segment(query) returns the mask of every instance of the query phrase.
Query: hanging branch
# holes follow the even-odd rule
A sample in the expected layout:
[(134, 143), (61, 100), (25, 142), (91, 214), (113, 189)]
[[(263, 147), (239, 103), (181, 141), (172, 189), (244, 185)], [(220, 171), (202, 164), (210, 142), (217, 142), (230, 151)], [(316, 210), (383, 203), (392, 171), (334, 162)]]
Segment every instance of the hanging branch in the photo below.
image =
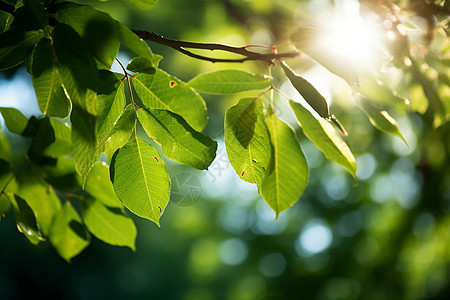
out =
[[(270, 64), (275, 60), (299, 56), (300, 52), (295, 51), (284, 53), (270, 53), (264, 54), (247, 50), (248, 46), (240, 47), (236, 47), (213, 43), (200, 43), (181, 41), (165, 38), (158, 34), (152, 32), (139, 30), (131, 30), (141, 38), (146, 40), (170, 47), (188, 56), (198, 59), (213, 62), (239, 63), (254, 60), (264, 61)], [(238, 54), (244, 56), (243, 58), (231, 59), (214, 58), (202, 55), (198, 55), (184, 48), (210, 50), (212, 51), (217, 50)]]

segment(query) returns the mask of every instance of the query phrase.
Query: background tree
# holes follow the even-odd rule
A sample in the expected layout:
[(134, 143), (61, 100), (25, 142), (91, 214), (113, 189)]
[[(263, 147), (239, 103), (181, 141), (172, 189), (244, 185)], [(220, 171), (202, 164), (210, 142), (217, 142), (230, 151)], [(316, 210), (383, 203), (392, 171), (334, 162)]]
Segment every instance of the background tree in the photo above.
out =
[[(400, 294), (405, 298), (445, 297), (448, 260), (448, 196), (448, 66), (444, 63), (448, 50), (448, 2), (418, 2), (395, 4), (388, 1), (337, 2), (332, 4), (313, 2), (248, 2), (243, 10), (240, 2), (176, 3), (161, 2), (151, 11), (137, 10), (127, 23), (123, 3), (92, 3), (99, 9), (108, 11), (114, 18), (90, 6), (68, 3), (30, 1), (2, 3), (4, 24), (0, 42), (0, 60), (6, 76), (20, 74), (20, 63), (25, 60), (42, 114), (30, 118), (9, 107), (9, 97), (2, 99), (3, 130), (1, 148), (1, 203), (5, 218), (1, 233), (10, 236), (13, 221), (33, 244), (47, 239), (68, 262), (93, 240), (95, 249), (132, 260), (115, 269), (117, 278), (102, 275), (110, 264), (105, 256), (105, 268), (96, 268), (94, 279), (101, 283), (84, 294), (107, 293), (97, 286), (116, 280), (120, 283), (109, 296), (124, 294), (145, 295), (150, 291), (173, 298), (239, 298), (269, 297), (305, 293), (308, 298), (386, 298)], [(145, 224), (140, 231), (150, 231), (149, 249), (132, 254), (100, 245), (89, 234), (109, 244), (135, 248), (135, 223), (142, 221), (127, 214), (123, 207), (158, 224), (169, 200), (170, 181), (173, 203), (159, 232)], [(158, 285), (144, 268), (173, 258), (174, 248), (183, 253), (174, 264), (155, 269), (159, 277), (175, 277), (174, 289), (146, 288), (148, 282)], [(15, 259), (3, 262), (10, 296), (19, 293), (11, 279), (29, 275), (8, 271), (17, 264)], [(134, 29), (147, 30), (183, 40), (220, 41), (220, 45), (181, 43), (142, 31), (130, 31), (123, 23)], [(191, 59), (152, 45), (152, 52), (137, 35), (206, 61)], [(119, 68), (120, 76), (109, 71), (121, 45), (129, 49), (119, 52), (119, 63), (130, 61), (126, 69)], [(353, 31), (350, 37), (336, 34), (364, 26), (380, 29), (368, 40), (368, 32)], [(234, 66), (209, 61), (240, 60), (257, 56), (257, 60)], [(176, 208), (207, 198), (227, 200), (226, 204), (202, 201), (189, 208)], [(58, 270), (78, 268), (85, 275), (84, 262), (75, 267), (53, 263)], [(330, 113), (337, 115), (349, 133), (349, 137), (339, 137), (338, 129), (345, 130)], [(79, 297), (83, 297), (80, 280), (69, 288)], [(217, 94), (234, 94), (226, 97), (203, 94), (209, 111), (207, 115), (203, 98), (195, 91)], [(187, 84), (159, 69), (160, 56), (153, 53), (164, 53), (160, 67), (185, 80)], [(266, 46), (235, 48), (224, 45), (257, 44)], [(374, 130), (367, 120), (375, 127), (397, 136), (391, 138)], [(300, 204), (278, 215), (295, 202), (301, 193)], [(94, 250), (80, 256), (88, 262)], [(193, 50), (212, 48), (226, 53)], [(232, 185), (239, 187), (236, 194), (229, 194)], [(347, 175), (345, 170), (358, 179), (358, 185)], [(280, 64), (281, 57), (291, 66)], [(259, 186), (244, 184), (243, 179)], [(220, 137), (224, 131), (225, 144)], [(225, 161), (227, 153), (231, 166)], [(209, 168), (207, 172), (193, 171)]]

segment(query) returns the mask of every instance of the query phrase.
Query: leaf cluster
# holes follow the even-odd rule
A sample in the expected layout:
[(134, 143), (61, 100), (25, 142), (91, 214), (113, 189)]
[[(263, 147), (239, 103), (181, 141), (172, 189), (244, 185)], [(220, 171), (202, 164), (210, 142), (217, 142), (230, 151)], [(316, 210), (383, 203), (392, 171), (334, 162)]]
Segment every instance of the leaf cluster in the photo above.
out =
[[(0, 214), (12, 208), (19, 230), (34, 244), (48, 239), (62, 257), (68, 261), (89, 245), (91, 234), (109, 244), (135, 248), (136, 227), (124, 208), (159, 225), (170, 198), (171, 180), (165, 164), (168, 160), (200, 170), (206, 170), (215, 160), (217, 143), (202, 133), (208, 118), (206, 104), (200, 93), (229, 94), (258, 90), (258, 95), (242, 99), (225, 113), (224, 131), (226, 151), (230, 162), (240, 179), (257, 185), (259, 192), (277, 216), (297, 202), (308, 184), (309, 168), (294, 129), (275, 114), (273, 92), (279, 90), (274, 86), (272, 77), (231, 69), (201, 74), (186, 83), (160, 69), (158, 64), (162, 57), (153, 53), (147, 44), (132, 31), (108, 15), (90, 6), (68, 2), (28, 0), (14, 2), (14, 11), (1, 11), (0, 70), (7, 70), (24, 63), (33, 83), (37, 101), (43, 116), (28, 118), (14, 108), (1, 107), (0, 111), (10, 133), (22, 136), (28, 146), (22, 156), (13, 153), (5, 131), (0, 131)], [(284, 62), (280, 62), (281, 70), (307, 103), (301, 104), (289, 99), (289, 105), (303, 133), (328, 159), (342, 166), (356, 179), (356, 161), (350, 149), (333, 124), (346, 136), (346, 131), (330, 110), (326, 100), (311, 83), (296, 73)], [(367, 115), (375, 127), (403, 138), (396, 123), (385, 107), (405, 110), (406, 100), (385, 85), (372, 78), (359, 79), (351, 64), (342, 61), (335, 63), (320, 49), (311, 46), (317, 33), (314, 28), (301, 28), (291, 36), (292, 43), (330, 71), (348, 81), (357, 95), (356, 103)], [(132, 76), (123, 66), (123, 75), (110, 71), (122, 44), (137, 56), (126, 65)], [(434, 107), (443, 105), (432, 89), (427, 89), (429, 82), (419, 72), (414, 61), (412, 69)], [(447, 116), (444, 108), (434, 110), (441, 123)]]

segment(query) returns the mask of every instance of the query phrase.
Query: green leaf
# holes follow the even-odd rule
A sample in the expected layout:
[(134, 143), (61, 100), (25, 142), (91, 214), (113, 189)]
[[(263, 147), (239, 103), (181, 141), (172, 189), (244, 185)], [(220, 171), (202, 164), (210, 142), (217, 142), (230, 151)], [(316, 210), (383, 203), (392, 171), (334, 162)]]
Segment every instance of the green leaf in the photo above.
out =
[(376, 80), (370, 76), (361, 76), (360, 80), (359, 85), (352, 86), (354, 90), (363, 95), (382, 106), (387, 107), (393, 107), (399, 111), (405, 113), (409, 110), (409, 101), (399, 95), (384, 84), (380, 81)]
[(73, 157), (76, 169), (83, 179), (83, 185), (90, 170), (99, 157), (103, 150), (102, 148), (98, 146), (96, 136), (96, 117), (83, 110), (76, 106), (75, 105), (71, 113), (72, 131)]
[(98, 117), (96, 121), (96, 135), (97, 143), (100, 145), (104, 144), (106, 140), (110, 136), (113, 129), (118, 120), (121, 115), (126, 103), (124, 91), (124, 85), (112, 72), (106, 71), (100, 71), (102, 86), (102, 91), (97, 97), (97, 111)]
[(293, 44), (298, 48), (331, 72), (343, 78), (350, 83), (358, 83), (358, 75), (354, 66), (354, 62), (343, 54), (333, 50), (333, 45), (329, 45), (326, 37), (329, 33), (325, 30), (313, 27), (301, 27), (289, 37)]
[(0, 214), (4, 214), (4, 213), (8, 212), (11, 207), (11, 203), (5, 193), (10, 192), (12, 180), (13, 182), (15, 178), (12, 172), (12, 168), (10, 164), (7, 161), (0, 158), (0, 192), (0, 206)]
[(259, 187), (266, 173), (271, 156), (271, 148), (269, 134), (266, 126), (264, 120), (263, 108), (261, 100), (256, 98), (247, 98), (239, 101), (239, 103), (232, 107), (226, 112), (225, 119), (225, 144), (228, 157), (230, 162), (234, 169), (241, 179), (252, 183), (256, 183)]
[(95, 90), (98, 88), (99, 82), (97, 67), (94, 58), (89, 49), (77, 32), (69, 26), (60, 22), (55, 27), (52, 33), (53, 45), (58, 64), (58, 69), (66, 92), (72, 102), (74, 107), (77, 106), (89, 113), (95, 116), (96, 112)]
[(10, 161), (11, 159), (11, 153), (10, 144), (7, 138), (4, 133), (4, 130), (2, 129), (1, 122), (0, 125), (0, 158), (6, 160), (6, 161)]
[(55, 137), (53, 128), (50, 122), (50, 118), (46, 117), (39, 120), (38, 119), (35, 132), (33, 136), (33, 139), (27, 153), (31, 161), (37, 164), (44, 164), (48, 161), (48, 157), (46, 157), (44, 153), (46, 148), (55, 142)]
[(136, 120), (136, 112), (133, 104), (129, 104), (123, 111), (117, 122), (112, 130), (111, 135), (105, 143), (104, 151), (107, 156), (110, 160), (116, 150), (124, 146), (129, 140), (135, 126)]
[(13, 15), (4, 11), (0, 11), (0, 33), (4, 33), (3, 32), (8, 30), (13, 21), (14, 17)]
[(13, 207), (14, 214), (16, 221), (18, 230), (25, 235), (32, 244), (37, 244), (41, 241), (45, 241), (45, 239), (42, 235), (37, 224), (35, 216), (32, 210), (25, 200), (18, 196), (8, 192), (8, 197)]
[(298, 75), (284, 62), (282, 62), (281, 65), (285, 73), (290, 81), (297, 91), (301, 94), (304, 99), (321, 117), (326, 118), (330, 115), (329, 111), (328, 104), (326, 100), (315, 88), (315, 87), (302, 77)]
[(29, 29), (41, 29), (45, 28), (48, 24), (48, 14), (42, 2), (40, 1), (30, 0), (32, 1), (19, 1), (23, 4), (21, 6), (19, 3), (15, 4), (16, 9), (14, 13), (14, 21), (11, 27), (17, 27)]
[(114, 132), (122, 129), (123, 124), (119, 122), (121, 116), (125, 105), (125, 100), (123, 83), (111, 72), (103, 70), (99, 72), (102, 84), (98, 87), (99, 93), (97, 97), (96, 113), (97, 117), (75, 106), (71, 114), (72, 122), (72, 140), (74, 147), (74, 161), (78, 172), (82, 177), (84, 182), (89, 171), (105, 148), (105, 144)]
[(70, 111), (70, 103), (65, 94), (64, 91), (59, 73), (54, 64), (51, 40), (43, 38), (38, 43), (33, 51), (31, 63), (31, 76), (39, 107), (43, 114), (54, 117), (63, 118), (67, 117)]
[[(1, 194), (0, 195), (0, 215), (2, 214), (6, 214), (11, 208), (12, 205), (10, 200), (9, 199), (6, 195), (5, 193)], [(0, 216), (0, 222), (2, 217), (3, 216)]]
[(322, 151), (328, 160), (336, 162), (342, 166), (356, 179), (356, 161), (351, 151), (346, 143), (337, 135), (336, 131), (330, 123), (326, 120), (321, 118), (317, 119), (305, 108), (300, 104), (291, 100), (289, 102), (295, 114), (298, 122), (307, 138), (320, 150)]
[(18, 110), (14, 108), (8, 107), (0, 107), (0, 112), (5, 120), (5, 124), (9, 131), (20, 135), (25, 129), (27, 125), (28, 121), (28, 119)]
[(308, 166), (293, 129), (274, 115), (270, 115), (265, 120), (270, 136), (272, 148), (272, 159), (267, 173), (261, 184), (261, 194), (270, 207), (275, 211), (277, 217), (283, 211), (295, 204), (303, 192), (308, 182), (309, 172)]
[(72, 258), (80, 253), (85, 248), (90, 244), (90, 237), (89, 233), (81, 222), (81, 218), (68, 201), (66, 204), (58, 211), (53, 220), (50, 230), (49, 237), (50, 241), (60, 256), (68, 262), (70, 262)]
[(53, 218), (61, 206), (60, 202), (53, 189), (49, 184), (45, 182), (37, 169), (32, 169), (17, 177), (18, 190), (16, 192), (17, 195), (24, 199), (34, 212), (41, 231), (44, 235), (48, 235), (49, 229)]
[(366, 113), (369, 119), (373, 126), (382, 131), (388, 133), (395, 135), (399, 137), (407, 144), (407, 143), (400, 131), (398, 127), (397, 123), (394, 118), (391, 117), (387, 111), (381, 110), (368, 99), (361, 96), (357, 101), (357, 103), (362, 110)]
[(35, 31), (25, 31), (19, 28), (15, 28), (0, 34), (0, 70), (5, 70), (13, 67), (18, 65), (24, 61), (27, 56), (31, 53), (35, 45), (39, 40), (42, 37), (43, 33), (41, 30)]
[(147, 108), (156, 109), (167, 109), (183, 117), (192, 128), (197, 131), (201, 131), (205, 127), (207, 119), (206, 116), (206, 106), (204, 100), (196, 93), (184, 83), (172, 76), (158, 69), (154, 74), (139, 74), (134, 77), (132, 82), (139, 97)]
[(135, 58), (131, 60), (127, 66), (127, 69), (133, 72), (140, 73), (144, 73), (151, 74), (155, 73), (155, 68), (150, 60), (146, 58), (142, 57), (135, 57)]
[(259, 90), (270, 87), (271, 81), (270, 77), (252, 74), (241, 70), (220, 70), (212, 72), (200, 74), (187, 83), (187, 85), (201, 92), (204, 92), (216, 94), (228, 94), (245, 91), (254, 90)]
[(76, 3), (64, 3), (58, 7), (56, 15), (57, 20), (70, 26), (83, 38), (89, 48), (97, 59), (105, 65), (108, 70), (114, 61), (118, 53), (120, 44), (118, 37), (118, 22), (105, 13), (97, 10), (91, 6), (75, 4)]
[(213, 141), (210, 137), (204, 135), (196, 131), (180, 116), (170, 111), (159, 109), (148, 109), (150, 110), (139, 109), (137, 113), (139, 120), (147, 134), (150, 137), (160, 144), (163, 152), (165, 156), (179, 163), (190, 166), (197, 169), (207, 169), (214, 159), (217, 148), (217, 142)]
[(45, 149), (43, 153), (46, 156), (57, 158), (61, 156), (68, 155), (72, 152), (73, 148), (71, 137), (71, 128), (69, 124), (64, 122), (59, 121), (54, 119), (49, 119), (51, 127), (53, 128), (54, 138), (54, 142), (47, 147)]
[(115, 207), (107, 207), (102, 202), (90, 197), (85, 197), (81, 203), (81, 212), (84, 222), (91, 233), (101, 240), (112, 245), (123, 246), (127, 246), (134, 250), (135, 250), (135, 240), (137, 232), (134, 224), (132, 220), (122, 209)]
[(138, 138), (132, 140), (114, 154), (110, 168), (110, 175), (113, 186), (116, 193), (119, 198), (129, 210), (139, 216), (153, 221), (159, 226), (159, 219), (168, 203), (170, 191), (170, 180), (163, 162), (157, 151), (143, 140)]
[(446, 104), (449, 97), (444, 95), (440, 98), (439, 92), (439, 88), (435, 84), (436, 80), (432, 81), (426, 77), (424, 73), (420, 69), (419, 62), (414, 59), (411, 60), (412, 64), (411, 69), (413, 76), (413, 80), (420, 84), (429, 104), (429, 109), (433, 117), (433, 127), (436, 128), (446, 123), (450, 118), (450, 112), (446, 108)]
[(88, 176), (86, 180), (85, 190), (94, 197), (105, 205), (111, 207), (123, 207), (122, 203), (117, 197), (115, 193), (111, 182), (109, 176), (109, 168), (105, 163), (97, 162), (90, 171)]
[(72, 157), (68, 156), (62, 156), (57, 159), (52, 165), (48, 165), (42, 166), (42, 170), (44, 173), (45, 181), (49, 183), (58, 193), (77, 193), (82, 189), (80, 181), (80, 177), (76, 172), (74, 164)]
[(158, 1), (159, 0), (126, 0), (132, 4), (137, 6), (142, 9), (149, 9), (153, 7)]

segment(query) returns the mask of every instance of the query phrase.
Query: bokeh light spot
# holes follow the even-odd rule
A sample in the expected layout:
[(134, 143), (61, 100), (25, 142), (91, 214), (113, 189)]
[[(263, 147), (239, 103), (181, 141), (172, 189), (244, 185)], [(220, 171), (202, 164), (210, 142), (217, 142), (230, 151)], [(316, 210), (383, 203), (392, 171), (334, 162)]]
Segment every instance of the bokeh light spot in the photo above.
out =
[(233, 265), (238, 265), (244, 262), (247, 257), (248, 253), (248, 249), (246, 244), (242, 241), (238, 239), (234, 238), (225, 241), (220, 245), (219, 252), (219, 256), (222, 261), (226, 264)]
[(286, 260), (282, 254), (278, 253), (270, 253), (272, 254), (268, 254), (260, 259), (258, 266), (260, 272), (264, 275), (270, 277), (275, 277), (281, 275), (284, 271), (286, 267)]
[(309, 256), (321, 252), (325, 250), (331, 245), (332, 241), (332, 235), (331, 231), (327, 225), (326, 225), (320, 220), (315, 219), (310, 221), (303, 229), (300, 234), (296, 245), (296, 249), (299, 254), (303, 256)]

